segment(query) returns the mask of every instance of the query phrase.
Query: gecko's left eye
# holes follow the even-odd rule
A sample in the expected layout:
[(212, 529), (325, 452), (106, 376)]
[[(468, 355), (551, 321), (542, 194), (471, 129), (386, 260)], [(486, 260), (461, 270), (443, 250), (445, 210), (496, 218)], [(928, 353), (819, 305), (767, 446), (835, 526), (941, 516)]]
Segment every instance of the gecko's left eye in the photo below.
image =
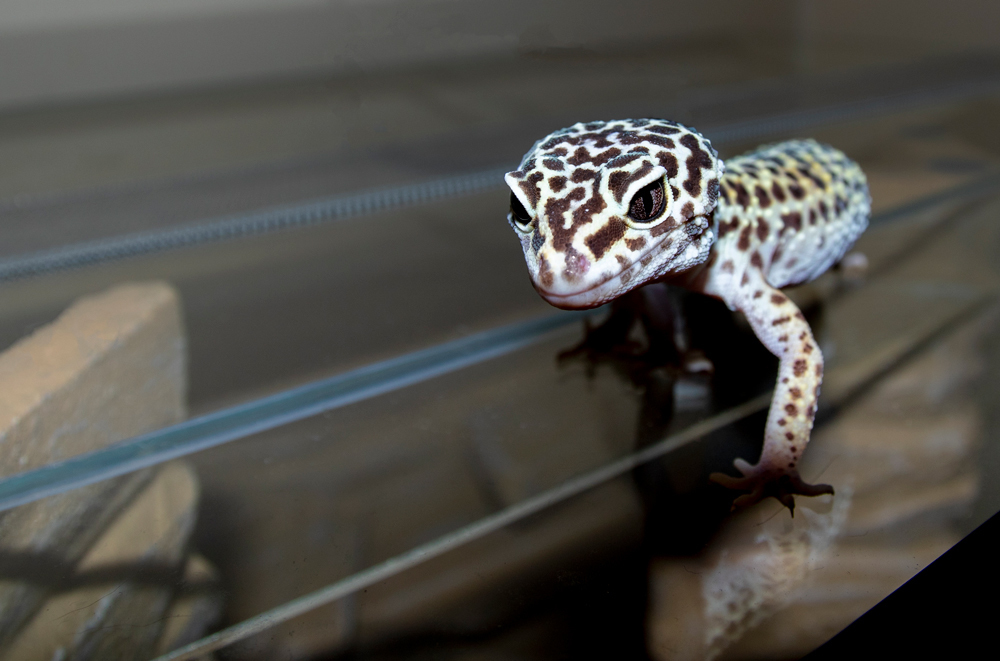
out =
[(659, 179), (639, 190), (632, 199), (629, 205), (628, 217), (638, 222), (647, 223), (655, 220), (662, 214), (666, 207), (663, 180)]
[(510, 211), (512, 219), (522, 231), (528, 231), (532, 219), (523, 205), (513, 193), (510, 194)]

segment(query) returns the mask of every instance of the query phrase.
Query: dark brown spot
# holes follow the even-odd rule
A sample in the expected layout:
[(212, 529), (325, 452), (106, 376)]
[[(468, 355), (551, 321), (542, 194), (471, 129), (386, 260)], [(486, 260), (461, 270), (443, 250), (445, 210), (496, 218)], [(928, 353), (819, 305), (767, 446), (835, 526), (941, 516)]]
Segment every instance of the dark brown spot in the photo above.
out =
[(691, 154), (686, 161), (688, 172), (688, 177), (683, 186), (687, 192), (693, 196), (697, 196), (701, 194), (702, 177), (701, 172), (701, 168), (708, 169), (712, 167), (712, 159), (709, 153), (702, 149), (699, 141), (694, 135), (686, 134), (680, 138), (680, 143), (691, 151)]
[(552, 233), (552, 245), (555, 250), (565, 252), (570, 246), (578, 228), (590, 222), (595, 214), (602, 212), (607, 206), (600, 192), (598, 181), (592, 183), (593, 190), (591, 196), (573, 211), (571, 225), (565, 228), (565, 214), (569, 207), (570, 199), (551, 199), (546, 202), (545, 209), (546, 218)]
[(547, 201), (545, 207), (545, 215), (549, 226), (553, 234), (553, 246), (556, 251), (565, 251), (570, 244), (576, 228), (564, 229), (564, 216), (570, 205), (570, 201), (566, 199), (558, 199), (552, 198)]
[(788, 316), (782, 316), (772, 321), (772, 326), (778, 326), (787, 323), (792, 319)]
[(770, 299), (772, 304), (777, 305), (782, 305), (789, 301), (785, 296), (776, 293), (771, 295)]
[(763, 261), (759, 252), (755, 251), (751, 254), (750, 264), (759, 269), (763, 269)]
[(554, 176), (549, 179), (548, 183), (551, 189), (555, 192), (560, 192), (566, 185), (567, 179), (563, 176)]
[(762, 290), (758, 290), (754, 292), (753, 296), (754, 300), (759, 298), (763, 295), (763, 291)]
[(630, 145), (638, 144), (644, 140), (635, 131), (623, 131), (618, 134), (618, 140), (621, 144)]
[(657, 136), (647, 136), (643, 140), (643, 141), (663, 147), (669, 149), (674, 149), (676, 145), (675, 145), (674, 141), (668, 138), (661, 138)]
[(821, 364), (817, 364), (815, 368), (815, 373), (817, 377), (821, 377), (823, 373), (823, 368)]
[(528, 200), (530, 206), (535, 207), (539, 201), (540, 191), (538, 184), (544, 177), (541, 172), (536, 172), (527, 177), (527, 179), (518, 183)]
[(571, 181), (575, 183), (581, 183), (585, 181), (594, 179), (597, 175), (597, 171), (584, 168), (576, 168), (571, 175)]
[(786, 196), (785, 192), (778, 182), (774, 182), (771, 191), (773, 195), (779, 202), (783, 202), (786, 200)]
[(532, 234), (532, 238), (531, 243), (532, 249), (536, 254), (544, 243), (544, 236), (536, 229)]
[(778, 339), (779, 342), (786, 342), (788, 339), (787, 333), (786, 335), (779, 336)]
[(750, 279), (747, 273), (745, 271), (741, 279), (740, 286), (745, 286), (749, 283)]
[(782, 418), (778, 420), (777, 423), (779, 426), (784, 426), (788, 423), (787, 422), (784, 418)]
[(807, 368), (807, 361), (803, 359), (799, 359), (794, 362), (793, 367), (793, 374), (798, 377), (802, 376), (805, 372)]
[(807, 418), (811, 418), (815, 415), (815, 410), (813, 406), (811, 405), (807, 408), (806, 413)]
[[(666, 219), (649, 230), (652, 236), (656, 237), (669, 232), (677, 228), (678, 224), (672, 216), (668, 216)], [(671, 244), (667, 243), (668, 247)]]
[(792, 387), (789, 392), (793, 399), (800, 399), (802, 396), (802, 392), (800, 388), (796, 387)]
[(562, 171), (565, 167), (563, 162), (561, 160), (552, 158), (547, 158), (542, 161), (543, 165), (551, 170), (558, 171)]
[(633, 251), (637, 251), (642, 249), (646, 245), (646, 241), (641, 237), (633, 239), (626, 239), (625, 243), (629, 250)]
[(792, 196), (796, 199), (800, 200), (804, 197), (805, 193), (801, 186), (796, 183), (789, 183), (788, 189)]
[(686, 202), (682, 208), (680, 214), (682, 222), (688, 222), (694, 215), (694, 205), (690, 202)]
[(754, 192), (758, 200), (758, 203), (761, 208), (767, 208), (771, 205), (771, 201), (770, 197), (764, 189), (760, 185), (756, 185)]
[(622, 239), (627, 229), (627, 225), (618, 217), (612, 217), (608, 223), (585, 239), (585, 243), (597, 259), (601, 259), (611, 246)]
[(730, 260), (725, 260), (720, 266), (720, 271), (727, 273), (733, 273), (735, 269), (734, 263)]
[(802, 350), (805, 354), (811, 354), (814, 349), (814, 348), (811, 344), (807, 343), (803, 345)]
[(554, 276), (550, 266), (547, 260), (543, 255), (539, 259), (539, 280), (544, 287), (552, 287), (554, 280)]
[(782, 214), (781, 217), (783, 224), (782, 232), (789, 230), (797, 232), (801, 229), (802, 218), (800, 213), (796, 212), (786, 214)]
[(790, 403), (784, 407), (787, 414), (794, 417), (798, 414), (798, 409), (794, 404)]
[(744, 186), (740, 183), (736, 183), (734, 187), (736, 194), (736, 200), (739, 205), (745, 209), (750, 205), (750, 197), (748, 192)]
[(721, 238), (738, 227), (739, 221), (735, 218), (730, 221), (726, 222), (724, 221), (719, 223), (718, 228), (718, 237)]
[(660, 165), (666, 169), (666, 178), (671, 179), (677, 176), (679, 168), (677, 158), (673, 153), (666, 151), (657, 153), (656, 157)]
[(750, 246), (750, 236), (752, 228), (748, 225), (744, 225), (739, 237), (737, 248), (741, 251), (747, 251)]
[(606, 163), (606, 169), (617, 168), (622, 168), (634, 161), (642, 157), (644, 152), (633, 151), (619, 156), (612, 159)]
[[(787, 440), (791, 441), (794, 440), (795, 436), (792, 432), (786, 432), (785, 436)], [(792, 466), (791, 464), (790, 467)]]
[(621, 150), (613, 147), (592, 157), (589, 150), (583, 147), (578, 147), (571, 158), (570, 156), (566, 162), (574, 166), (582, 165), (584, 163), (591, 163), (596, 166), (602, 165), (621, 154)]
[(733, 192), (731, 188), (727, 182), (723, 181), (720, 190), (727, 202), (727, 203), (732, 204), (734, 203), (734, 196)]
[(706, 188), (707, 192), (707, 206), (710, 208), (716, 205), (719, 192), (719, 183), (718, 179), (712, 178), (708, 183)]
[(819, 189), (824, 190), (826, 189), (826, 184), (821, 178), (817, 176), (809, 169), (800, 166), (799, 171), (800, 173), (811, 180)]
[(609, 178), (609, 186), (617, 202), (621, 203), (628, 188), (632, 183), (648, 175), (652, 171), (653, 167), (649, 162), (643, 164), (633, 173), (620, 170), (612, 172)]
[(632, 265), (632, 264), (627, 258), (619, 254), (615, 255), (616, 260), (623, 269), (626, 269)]
[(769, 225), (763, 217), (759, 217), (757, 220), (757, 224), (756, 233), (758, 238), (760, 242), (764, 242), (767, 238), (769, 230)]

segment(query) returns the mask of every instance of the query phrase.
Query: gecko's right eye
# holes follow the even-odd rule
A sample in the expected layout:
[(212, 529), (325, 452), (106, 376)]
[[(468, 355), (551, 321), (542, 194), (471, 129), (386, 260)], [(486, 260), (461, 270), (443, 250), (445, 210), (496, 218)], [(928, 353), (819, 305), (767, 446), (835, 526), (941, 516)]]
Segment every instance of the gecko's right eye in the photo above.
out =
[(512, 192), (510, 198), (510, 211), (512, 219), (522, 231), (528, 231), (532, 219), (522, 204)]
[(642, 223), (647, 223), (657, 220), (666, 208), (665, 192), (662, 179), (651, 183), (638, 191), (634, 196), (629, 206), (628, 216), (635, 221)]

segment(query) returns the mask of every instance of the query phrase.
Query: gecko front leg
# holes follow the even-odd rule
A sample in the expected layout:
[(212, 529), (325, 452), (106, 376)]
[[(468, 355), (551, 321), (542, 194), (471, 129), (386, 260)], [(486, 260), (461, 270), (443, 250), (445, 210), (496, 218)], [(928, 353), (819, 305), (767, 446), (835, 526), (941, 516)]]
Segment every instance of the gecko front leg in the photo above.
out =
[(794, 495), (815, 496), (835, 492), (830, 484), (811, 485), (804, 482), (797, 471), (797, 465), (809, 440), (814, 420), (823, 372), (823, 357), (805, 318), (795, 304), (780, 291), (767, 283), (759, 269), (751, 266), (741, 280), (741, 285), (724, 298), (728, 304), (745, 315), (757, 337), (780, 361), (777, 381), (766, 424), (764, 444), (759, 461), (754, 466), (740, 458), (733, 463), (743, 476), (738, 478), (719, 473), (713, 473), (710, 479), (726, 487), (750, 492), (735, 499), (734, 508), (751, 505), (767, 497), (775, 497), (794, 514)]

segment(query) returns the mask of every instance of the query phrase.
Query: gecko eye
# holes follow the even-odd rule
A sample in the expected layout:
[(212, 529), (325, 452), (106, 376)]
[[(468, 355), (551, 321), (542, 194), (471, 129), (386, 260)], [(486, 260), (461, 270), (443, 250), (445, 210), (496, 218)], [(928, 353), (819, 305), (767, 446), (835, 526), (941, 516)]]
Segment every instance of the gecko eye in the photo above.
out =
[(510, 198), (510, 211), (512, 219), (522, 231), (527, 231), (532, 219), (522, 204), (512, 192)]
[(629, 206), (628, 216), (635, 221), (646, 223), (657, 219), (663, 212), (666, 207), (663, 180), (661, 179), (651, 183), (637, 192), (632, 199)]

